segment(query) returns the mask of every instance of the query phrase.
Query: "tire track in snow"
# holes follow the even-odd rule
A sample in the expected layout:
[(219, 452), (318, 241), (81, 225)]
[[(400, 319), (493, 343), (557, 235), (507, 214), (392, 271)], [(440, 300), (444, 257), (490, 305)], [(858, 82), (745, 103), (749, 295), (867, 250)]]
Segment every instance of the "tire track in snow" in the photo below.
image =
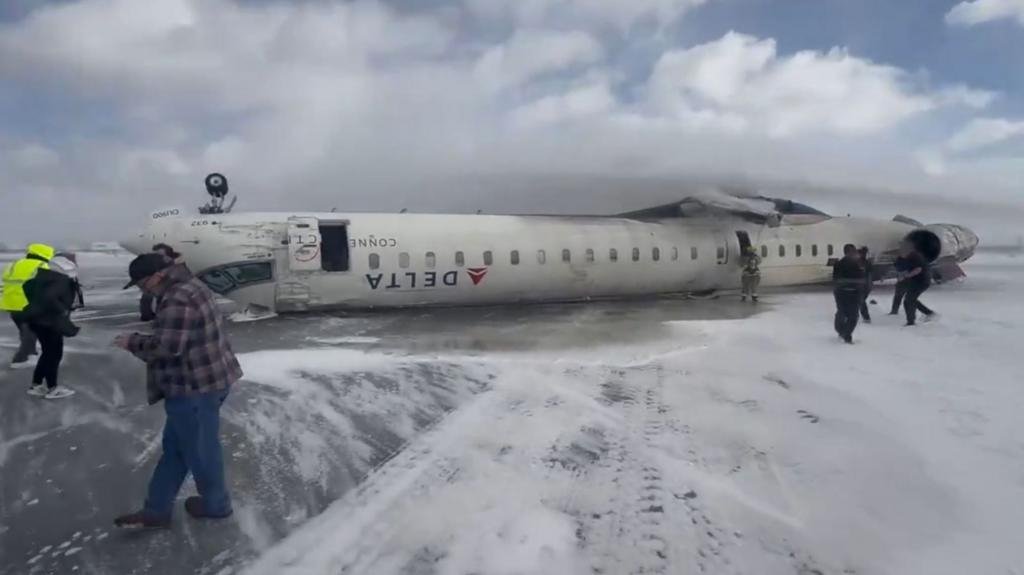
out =
[(368, 573), (367, 567), (380, 557), (383, 545), (391, 535), (403, 527), (401, 512), (411, 496), (424, 497), (438, 487), (455, 480), (460, 471), (456, 460), (448, 456), (466, 432), (486, 423), (502, 406), (501, 398), (493, 389), (482, 392), (453, 412), (368, 476), (360, 486), (291, 536), (288, 545), (275, 546), (243, 572), (253, 575), (304, 574), (308, 564), (331, 565), (334, 573)]

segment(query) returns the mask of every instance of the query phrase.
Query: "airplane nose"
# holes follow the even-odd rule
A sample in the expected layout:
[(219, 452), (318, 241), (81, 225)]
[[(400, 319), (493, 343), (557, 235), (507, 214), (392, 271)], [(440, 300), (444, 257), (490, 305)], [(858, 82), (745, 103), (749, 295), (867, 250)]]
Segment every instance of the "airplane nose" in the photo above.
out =
[(128, 237), (118, 241), (119, 245), (131, 253), (138, 255), (149, 251), (145, 234), (141, 232), (133, 236)]

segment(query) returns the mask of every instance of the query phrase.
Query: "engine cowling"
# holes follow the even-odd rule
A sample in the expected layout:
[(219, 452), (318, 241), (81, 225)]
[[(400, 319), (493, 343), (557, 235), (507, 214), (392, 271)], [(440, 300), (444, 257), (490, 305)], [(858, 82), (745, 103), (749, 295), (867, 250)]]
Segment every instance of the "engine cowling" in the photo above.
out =
[(927, 259), (930, 263), (940, 259), (952, 259), (958, 262), (962, 262), (970, 258), (974, 253), (979, 243), (979, 237), (968, 229), (962, 226), (951, 224), (930, 224), (914, 230), (906, 236), (905, 240), (913, 244), (916, 250)]

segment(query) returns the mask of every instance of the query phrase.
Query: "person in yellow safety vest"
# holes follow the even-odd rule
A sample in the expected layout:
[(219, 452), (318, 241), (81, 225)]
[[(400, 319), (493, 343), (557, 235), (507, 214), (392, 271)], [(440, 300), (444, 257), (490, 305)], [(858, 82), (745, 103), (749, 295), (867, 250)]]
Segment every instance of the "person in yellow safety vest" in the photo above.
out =
[(0, 297), (0, 309), (9, 313), (18, 330), (21, 344), (11, 362), (12, 367), (30, 366), (28, 360), (31, 355), (36, 355), (36, 337), (20, 313), (29, 305), (24, 290), (24, 283), (34, 278), (40, 268), (49, 269), (48, 262), (54, 257), (55, 248), (44, 244), (36, 243), (28, 246), (25, 257), (10, 264), (4, 269), (2, 276), (3, 293)]

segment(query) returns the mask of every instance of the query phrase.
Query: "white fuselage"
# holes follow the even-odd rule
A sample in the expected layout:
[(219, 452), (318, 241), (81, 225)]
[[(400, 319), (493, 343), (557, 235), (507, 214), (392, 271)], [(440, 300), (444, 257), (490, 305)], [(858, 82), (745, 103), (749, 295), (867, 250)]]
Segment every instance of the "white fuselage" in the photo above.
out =
[(737, 289), (741, 280), (740, 235), (745, 234), (762, 257), (762, 286), (793, 286), (827, 282), (831, 277), (830, 258), (840, 258), (843, 244), (867, 245), (875, 254), (890, 253), (914, 226), (903, 223), (850, 218), (786, 217), (778, 227), (755, 224), (738, 217), (682, 218), (646, 221), (617, 217), (319, 213), (253, 213), (177, 216), (156, 213), (149, 231), (124, 244), (134, 252), (148, 251), (153, 242), (167, 242), (183, 254), (190, 268), (214, 289), (239, 303), (284, 312), (331, 308), (361, 308), (564, 301)]

